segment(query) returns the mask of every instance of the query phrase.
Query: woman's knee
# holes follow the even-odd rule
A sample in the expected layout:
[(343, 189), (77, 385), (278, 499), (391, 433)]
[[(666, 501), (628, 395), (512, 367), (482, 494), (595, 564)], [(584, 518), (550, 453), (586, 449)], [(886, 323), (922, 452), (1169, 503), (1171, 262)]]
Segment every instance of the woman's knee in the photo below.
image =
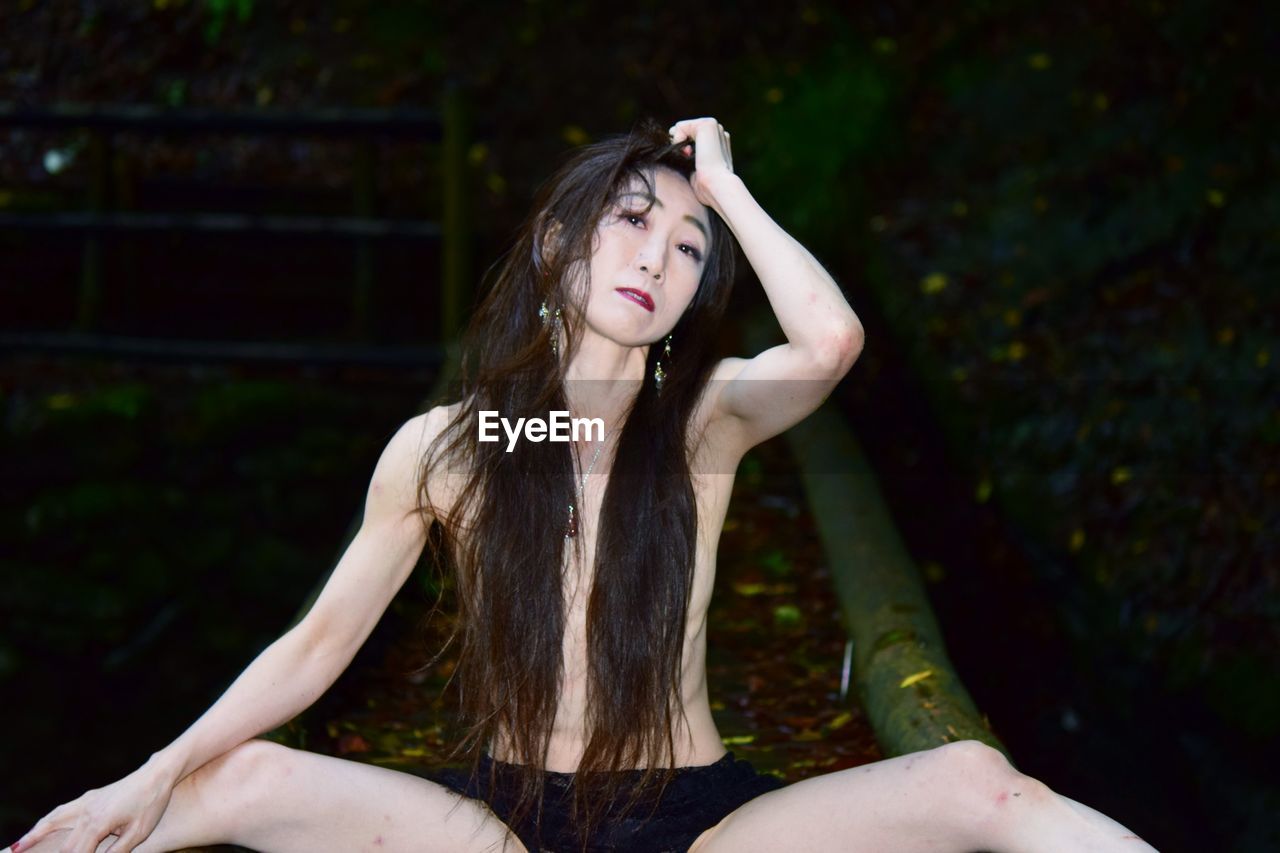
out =
[(251, 739), (233, 748), (204, 766), (191, 777), (194, 802), (211, 826), (215, 826), (222, 841), (241, 843), (259, 831), (263, 820), (270, 818), (275, 803), (288, 788), (287, 779), (295, 771), (297, 751), (276, 743), (260, 739)]
[(936, 759), (945, 768), (943, 774), (947, 787), (954, 795), (955, 816), (965, 825), (980, 824), (987, 828), (1028, 807), (1035, 807), (1052, 796), (1052, 791), (1041, 782), (1018, 771), (1002, 752), (976, 740), (962, 740), (935, 747)]
[(246, 741), (225, 752), (207, 766), (220, 765), (220, 772), (243, 774), (247, 776), (263, 769), (280, 760), (282, 751), (288, 751), (287, 747), (259, 738), (255, 738)]
[(980, 741), (970, 739), (951, 742), (930, 750), (943, 789), (952, 793), (965, 808), (972, 808), (974, 799), (981, 801), (995, 798), (1021, 776), (1004, 755), (998, 750)]
[(229, 797), (255, 797), (261, 792), (271, 790), (281, 777), (289, 775), (291, 749), (276, 743), (260, 739), (250, 739), (229, 750), (200, 768), (190, 779), (197, 795), (204, 801), (215, 800), (224, 804)]
[(968, 739), (947, 743), (934, 748), (931, 752), (936, 756), (936, 760), (943, 764), (949, 772), (965, 777), (983, 779), (989, 778), (1002, 780), (1006, 777), (1017, 772), (1002, 752), (978, 740)]

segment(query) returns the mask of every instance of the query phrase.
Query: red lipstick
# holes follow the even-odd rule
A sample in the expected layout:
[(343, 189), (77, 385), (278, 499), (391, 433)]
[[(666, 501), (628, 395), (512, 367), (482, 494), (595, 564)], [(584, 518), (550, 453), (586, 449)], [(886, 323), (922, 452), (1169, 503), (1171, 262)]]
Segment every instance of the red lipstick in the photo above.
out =
[(655, 310), (654, 303), (651, 296), (646, 292), (642, 290), (631, 288), (617, 288), (616, 291), (640, 305), (650, 312)]

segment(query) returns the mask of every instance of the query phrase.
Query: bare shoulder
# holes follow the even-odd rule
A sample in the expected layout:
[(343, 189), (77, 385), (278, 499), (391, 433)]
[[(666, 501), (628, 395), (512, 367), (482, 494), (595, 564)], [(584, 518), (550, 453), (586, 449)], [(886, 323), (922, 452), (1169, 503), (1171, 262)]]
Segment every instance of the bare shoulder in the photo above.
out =
[(738, 460), (750, 448), (736, 418), (727, 417), (717, 404), (718, 396), (726, 384), (738, 376), (750, 360), (737, 357), (725, 357), (718, 362), (700, 397), (691, 422), (691, 434), (704, 464), (710, 464), (705, 470), (723, 472), (735, 470)]
[(695, 413), (696, 423), (700, 426), (709, 423), (711, 419), (717, 417), (717, 410), (716, 401), (719, 393), (725, 383), (732, 380), (738, 376), (750, 360), (738, 357), (724, 357), (717, 363), (703, 391)]
[(449, 423), (450, 407), (438, 406), (410, 418), (401, 424), (387, 442), (378, 461), (371, 479), (365, 510), (366, 520), (403, 518), (418, 511), (419, 480), (426, 451)]
[(410, 418), (401, 425), (391, 440), (391, 444), (400, 446), (401, 452), (408, 452), (411, 447), (419, 452), (423, 451), (443, 433), (458, 412), (459, 403), (452, 403), (433, 407)]
[(409, 428), (414, 432), (417, 439), (424, 449), (442, 433), (456, 414), (458, 408), (456, 404), (439, 405), (417, 415), (406, 422), (403, 428)]
[(734, 378), (738, 375), (750, 360), (746, 358), (738, 357), (727, 357), (720, 360), (717, 366), (715, 378), (726, 380)]

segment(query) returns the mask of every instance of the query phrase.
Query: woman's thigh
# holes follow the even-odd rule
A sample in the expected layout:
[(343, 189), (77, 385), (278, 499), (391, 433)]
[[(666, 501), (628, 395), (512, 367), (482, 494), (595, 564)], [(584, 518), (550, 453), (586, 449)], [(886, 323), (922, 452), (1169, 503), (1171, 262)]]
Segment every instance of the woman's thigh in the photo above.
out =
[[(169, 808), (152, 835), (135, 850), (140, 853), (173, 849), (174, 844), (187, 845), (215, 842), (228, 842), (271, 853), (326, 850), (430, 853), (460, 851), (500, 851), (525, 852), (519, 841), (483, 803), (460, 796), (426, 779), (376, 766), (299, 750), (262, 740), (250, 740), (219, 759), (220, 765), (199, 769), (176, 788)], [(183, 812), (206, 816), (205, 834), (220, 836), (206, 839), (179, 837), (184, 833), (165, 829), (170, 810), (175, 811), (174, 830), (179, 830)]]
[(842, 851), (854, 853), (966, 851), (973, 851), (989, 828), (1003, 802), (1019, 802), (1000, 797), (1002, 792), (1029, 799), (1040, 796), (1036, 781), (1017, 773), (1001, 754), (980, 743), (964, 741), (811, 778), (761, 796), (743, 805), (697, 841), (690, 853), (750, 853), (754, 851)]

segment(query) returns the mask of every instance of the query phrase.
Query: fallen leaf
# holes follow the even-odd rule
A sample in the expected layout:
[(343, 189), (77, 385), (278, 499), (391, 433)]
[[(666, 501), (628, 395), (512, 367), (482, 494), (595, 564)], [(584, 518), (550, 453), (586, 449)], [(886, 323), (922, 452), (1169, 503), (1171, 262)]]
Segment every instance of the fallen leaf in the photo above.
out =
[(933, 670), (929, 669), (909, 675), (901, 681), (899, 685), (900, 688), (906, 688), (927, 678), (933, 675)]
[(351, 733), (345, 733), (339, 739), (336, 747), (338, 754), (365, 753), (371, 751), (371, 746), (368, 740), (359, 734)]
[(839, 729), (851, 721), (853, 717), (852, 713), (848, 712), (842, 712), (833, 719), (827, 726), (829, 730)]

